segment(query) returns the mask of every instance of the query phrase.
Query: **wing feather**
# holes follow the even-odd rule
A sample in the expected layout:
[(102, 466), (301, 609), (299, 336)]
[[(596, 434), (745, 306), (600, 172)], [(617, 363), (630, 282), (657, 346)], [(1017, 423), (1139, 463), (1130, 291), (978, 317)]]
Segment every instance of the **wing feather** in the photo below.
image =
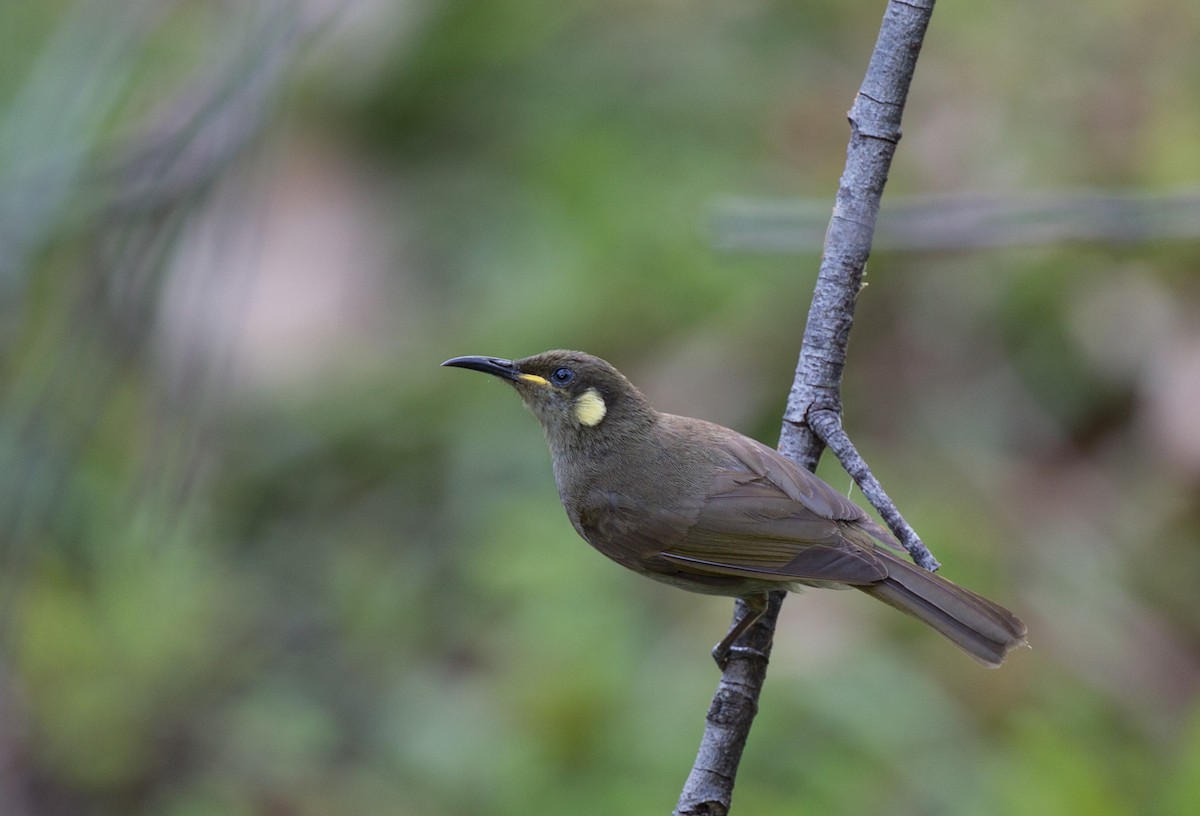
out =
[(726, 464), (715, 471), (711, 484), (696, 496), (667, 507), (649, 507), (625, 495), (612, 492), (594, 495), (579, 518), (578, 527), (585, 538), (612, 559), (639, 571), (745, 577), (770, 582), (807, 582), (863, 585), (881, 582), (888, 574), (862, 524), (870, 521), (860, 508), (773, 451), (745, 437), (738, 437), (726, 448), (731, 454)]

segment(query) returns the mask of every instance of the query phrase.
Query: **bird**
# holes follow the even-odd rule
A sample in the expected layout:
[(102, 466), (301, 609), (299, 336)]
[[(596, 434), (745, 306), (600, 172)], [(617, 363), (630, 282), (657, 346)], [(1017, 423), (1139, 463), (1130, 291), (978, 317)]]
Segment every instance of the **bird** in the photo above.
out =
[(1006, 608), (900, 557), (901, 548), (888, 531), (830, 485), (765, 444), (726, 427), (699, 419), (658, 412), (638, 389), (609, 362), (580, 351), (554, 350), (515, 360), (485, 356), (457, 356), (441, 364), (493, 375), (511, 385), (539, 422), (548, 442), (558, 494), (574, 529), (593, 548), (624, 567), (658, 581), (693, 592), (741, 598), (748, 608), (711, 652), (722, 669), (734, 653), (736, 640), (766, 611), (768, 595), (773, 590), (800, 591), (808, 587), (856, 589), (926, 624), (982, 665), (998, 668), (1012, 648), (1026, 644), (1027, 626)]

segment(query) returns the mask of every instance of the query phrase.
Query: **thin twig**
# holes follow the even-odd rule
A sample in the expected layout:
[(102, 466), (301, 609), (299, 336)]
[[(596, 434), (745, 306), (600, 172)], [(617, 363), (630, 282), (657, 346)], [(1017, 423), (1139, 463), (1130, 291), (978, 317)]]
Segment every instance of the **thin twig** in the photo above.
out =
[(913, 529), (903, 518), (842, 427), (840, 416), (832, 411), (822, 410), (808, 413), (808, 423), (822, 441), (831, 450), (865, 496), (917, 564), (930, 571), (935, 571), (941, 566)]
[[(856, 297), (860, 290), (882, 192), (900, 133), (900, 120), (923, 37), (932, 12), (933, 0), (894, 1), (889, 3), (864, 81), (850, 112), (851, 135), (846, 163), (835, 203), (794, 380), (785, 413), (779, 451), (810, 470), (814, 470), (825, 444), (809, 425), (813, 411), (828, 411), (840, 416), (840, 387)], [(739, 644), (752, 647), (737, 653), (728, 661), (710, 708), (696, 762), (683, 789), (675, 813), (722, 816), (729, 811), (738, 764), (754, 717), (765, 676), (771, 639), (783, 593), (773, 593), (768, 611), (747, 633)], [(744, 604), (739, 601), (736, 614), (745, 614)]]

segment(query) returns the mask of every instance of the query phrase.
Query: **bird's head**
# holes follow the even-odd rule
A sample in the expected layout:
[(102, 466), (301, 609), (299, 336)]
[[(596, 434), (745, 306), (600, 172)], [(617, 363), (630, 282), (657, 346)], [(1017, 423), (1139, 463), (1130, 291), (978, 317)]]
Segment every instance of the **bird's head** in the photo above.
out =
[(578, 351), (554, 350), (517, 360), (478, 356), (456, 357), (441, 365), (465, 368), (494, 375), (510, 383), (540, 422), (552, 448), (592, 446), (605, 439), (621, 435), (653, 421), (654, 412), (642, 394), (613, 366), (600, 358)]

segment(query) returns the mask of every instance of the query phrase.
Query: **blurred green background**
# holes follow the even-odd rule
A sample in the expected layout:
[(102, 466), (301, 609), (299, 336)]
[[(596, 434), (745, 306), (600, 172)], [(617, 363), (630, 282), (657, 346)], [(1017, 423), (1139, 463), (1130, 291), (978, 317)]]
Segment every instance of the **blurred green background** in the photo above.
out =
[[(833, 200), (848, 135), (845, 121), (882, 17), (882, 3), (467, 0), (264, 2), (61, 1), (0, 5), (0, 813), (237, 816), (668, 813), (692, 762), (717, 674), (707, 650), (723, 633), (733, 604), (657, 586), (607, 562), (575, 537), (558, 503), (540, 430), (505, 387), (437, 364), (456, 354), (526, 355), (554, 347), (584, 348), (614, 361), (663, 409), (713, 419), (774, 443), (815, 276), (818, 256), (715, 251), (710, 217), (724, 196)], [(951, 578), (1008, 604), (1029, 623), (1033, 647), (988, 673), (918, 625), (855, 593), (814, 592), (787, 600), (761, 710), (739, 776), (734, 808), (744, 814), (1195, 814), (1200, 804), (1200, 242), (1177, 241), (874, 253), (859, 306), (845, 383), (847, 429)], [(909, 194), (1120, 189), (1155, 195), (1200, 185), (1200, 5), (1184, 0), (1079, 5), (1056, 0), (1038, 6), (939, 3), (919, 67), (886, 200)], [(849, 479), (827, 460), (822, 475), (849, 490)]]

